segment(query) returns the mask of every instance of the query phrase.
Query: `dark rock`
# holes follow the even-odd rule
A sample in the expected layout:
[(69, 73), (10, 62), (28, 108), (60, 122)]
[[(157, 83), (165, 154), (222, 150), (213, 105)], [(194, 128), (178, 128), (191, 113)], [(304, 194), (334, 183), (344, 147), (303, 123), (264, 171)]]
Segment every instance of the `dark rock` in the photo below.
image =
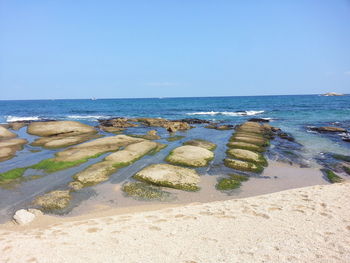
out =
[(338, 127), (335, 127), (325, 126), (323, 127), (309, 127), (310, 130), (319, 132), (323, 133), (321, 132), (332, 132), (330, 133), (337, 132), (347, 132), (346, 129)]
[(200, 119), (196, 118), (187, 118), (185, 119), (177, 120), (175, 121), (185, 122), (189, 124), (207, 124), (212, 123), (211, 121), (207, 120)]
[(294, 142), (295, 140), (295, 138), (289, 134), (288, 134), (284, 132), (279, 131), (277, 134), (280, 138), (285, 139), (289, 141)]
[(259, 118), (252, 118), (247, 121), (254, 122), (266, 122), (264, 123), (271, 121), (269, 119)]

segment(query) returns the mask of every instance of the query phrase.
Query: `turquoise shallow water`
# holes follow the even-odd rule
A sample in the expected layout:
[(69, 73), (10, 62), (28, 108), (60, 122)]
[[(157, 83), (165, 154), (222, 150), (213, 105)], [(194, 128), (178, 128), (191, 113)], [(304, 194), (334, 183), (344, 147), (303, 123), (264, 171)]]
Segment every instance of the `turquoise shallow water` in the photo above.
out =
[(292, 96), (260, 96), (238, 97), (215, 97), (193, 98), (159, 98), (137, 99), (108, 99), (86, 100), (62, 100), (0, 101), (0, 123), (8, 121), (37, 119), (61, 119), (78, 120), (90, 124), (96, 124), (98, 119), (120, 116), (131, 117), (160, 117), (172, 119), (193, 118), (209, 119), (234, 124), (240, 123), (252, 117), (271, 118), (271, 124), (282, 128), (296, 137), (298, 141), (305, 145), (310, 154), (318, 152), (330, 151), (345, 153), (349, 151), (349, 144), (341, 141), (335, 141), (323, 136), (307, 132), (306, 126), (330, 125), (334, 122), (338, 122), (346, 128), (350, 128), (350, 96), (330, 97), (315, 95), (294, 95)]

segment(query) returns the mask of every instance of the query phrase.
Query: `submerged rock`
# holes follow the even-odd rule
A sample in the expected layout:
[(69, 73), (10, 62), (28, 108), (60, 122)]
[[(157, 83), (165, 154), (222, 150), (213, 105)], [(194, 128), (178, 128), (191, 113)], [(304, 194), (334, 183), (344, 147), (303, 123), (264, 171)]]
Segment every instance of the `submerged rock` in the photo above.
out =
[(0, 126), (0, 139), (8, 139), (17, 137), (17, 134), (14, 133), (8, 130), (7, 128)]
[(254, 152), (249, 150), (241, 149), (229, 149), (227, 152), (228, 156), (241, 160), (246, 161), (252, 162), (258, 164), (265, 166), (267, 165), (267, 161), (266, 160), (263, 156), (262, 154)]
[(174, 149), (169, 155), (166, 159), (167, 162), (174, 164), (189, 166), (195, 167), (206, 166), (210, 160), (214, 159), (214, 153), (204, 148), (190, 145), (186, 145)]
[(343, 128), (339, 127), (335, 127), (326, 126), (322, 127), (309, 127), (310, 130), (319, 132), (323, 133), (321, 132), (331, 132), (329, 133), (338, 132), (347, 132), (347, 130)]
[(30, 134), (45, 137), (59, 135), (74, 135), (88, 133), (95, 133), (97, 132), (94, 127), (86, 125), (76, 121), (51, 121), (47, 122), (33, 122), (29, 124), (27, 131)]
[(230, 148), (235, 148), (249, 150), (257, 152), (264, 152), (265, 150), (265, 148), (254, 144), (243, 142), (230, 142), (226, 145)]
[(149, 131), (148, 131), (146, 135), (130, 135), (130, 136), (138, 138), (142, 138), (148, 140), (157, 140), (161, 138), (159, 135), (158, 135), (156, 130), (151, 130)]
[(194, 191), (199, 190), (198, 184), (200, 179), (199, 174), (195, 170), (167, 164), (153, 164), (143, 169), (134, 175), (135, 179), (146, 182), (156, 185), (173, 188), (189, 191)]
[(230, 130), (235, 128), (235, 126), (233, 125), (223, 125), (215, 124), (211, 124), (204, 127), (209, 129), (224, 130)]
[(204, 148), (211, 151), (215, 149), (216, 148), (216, 144), (210, 142), (205, 140), (199, 139), (194, 139), (196, 140), (191, 140), (183, 143), (183, 145), (190, 145), (199, 147)]
[(54, 190), (36, 198), (33, 202), (33, 204), (41, 207), (45, 210), (49, 210), (62, 209), (68, 206), (71, 198), (69, 190)]
[(128, 182), (130, 183), (125, 183), (122, 187), (122, 191), (128, 196), (141, 200), (155, 200), (166, 201), (170, 200), (172, 196), (171, 193), (161, 190), (161, 188), (142, 182)]
[(263, 167), (260, 165), (253, 163), (245, 161), (237, 160), (226, 158), (224, 161), (224, 163), (227, 167), (235, 169), (241, 171), (247, 171), (252, 172), (259, 173), (263, 171)]
[(251, 118), (247, 121), (252, 122), (260, 122), (267, 123), (271, 120), (268, 119), (260, 118)]

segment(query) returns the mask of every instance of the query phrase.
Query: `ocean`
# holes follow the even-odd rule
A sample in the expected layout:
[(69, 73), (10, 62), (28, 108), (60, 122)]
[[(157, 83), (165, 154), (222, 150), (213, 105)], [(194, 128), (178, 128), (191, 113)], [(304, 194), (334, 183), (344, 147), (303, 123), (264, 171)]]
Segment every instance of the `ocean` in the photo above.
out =
[(338, 125), (350, 128), (350, 96), (328, 97), (317, 95), (291, 95), (289, 96), (258, 96), (224, 97), (153, 98), (127, 99), (114, 99), (44, 100), (0, 101), (0, 123), (24, 120), (54, 119), (61, 120), (77, 120), (92, 125), (96, 125), (98, 119), (103, 119), (115, 117), (156, 117), (172, 119), (197, 118), (224, 122), (230, 124), (237, 124), (243, 122), (252, 117), (268, 118), (271, 124), (281, 128), (285, 131), (291, 133), (299, 142), (303, 144), (311, 155), (320, 152), (331, 151), (341, 153), (349, 152), (349, 143), (330, 139), (307, 129), (307, 126)]

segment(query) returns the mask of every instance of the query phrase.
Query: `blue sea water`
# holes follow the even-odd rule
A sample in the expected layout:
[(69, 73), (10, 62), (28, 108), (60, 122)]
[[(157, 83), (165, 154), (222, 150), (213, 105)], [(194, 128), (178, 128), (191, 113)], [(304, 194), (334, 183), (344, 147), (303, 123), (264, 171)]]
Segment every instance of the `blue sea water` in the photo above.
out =
[(11, 121), (24, 120), (57, 119), (64, 120), (78, 120), (92, 125), (97, 124), (97, 120), (119, 116), (126, 117), (159, 117), (171, 119), (196, 118), (218, 121), (233, 124), (240, 123), (252, 117), (267, 118), (271, 119), (271, 124), (291, 133), (312, 152), (331, 151), (342, 153), (349, 151), (349, 143), (331, 140), (329, 138), (308, 132), (306, 126), (329, 125), (341, 125), (349, 128), (350, 122), (350, 96), (328, 97), (316, 95), (291, 95), (289, 96), (255, 96), (233, 97), (208, 97), (186, 98), (156, 98), (134, 99), (58, 100), (0, 101), (0, 124)]

